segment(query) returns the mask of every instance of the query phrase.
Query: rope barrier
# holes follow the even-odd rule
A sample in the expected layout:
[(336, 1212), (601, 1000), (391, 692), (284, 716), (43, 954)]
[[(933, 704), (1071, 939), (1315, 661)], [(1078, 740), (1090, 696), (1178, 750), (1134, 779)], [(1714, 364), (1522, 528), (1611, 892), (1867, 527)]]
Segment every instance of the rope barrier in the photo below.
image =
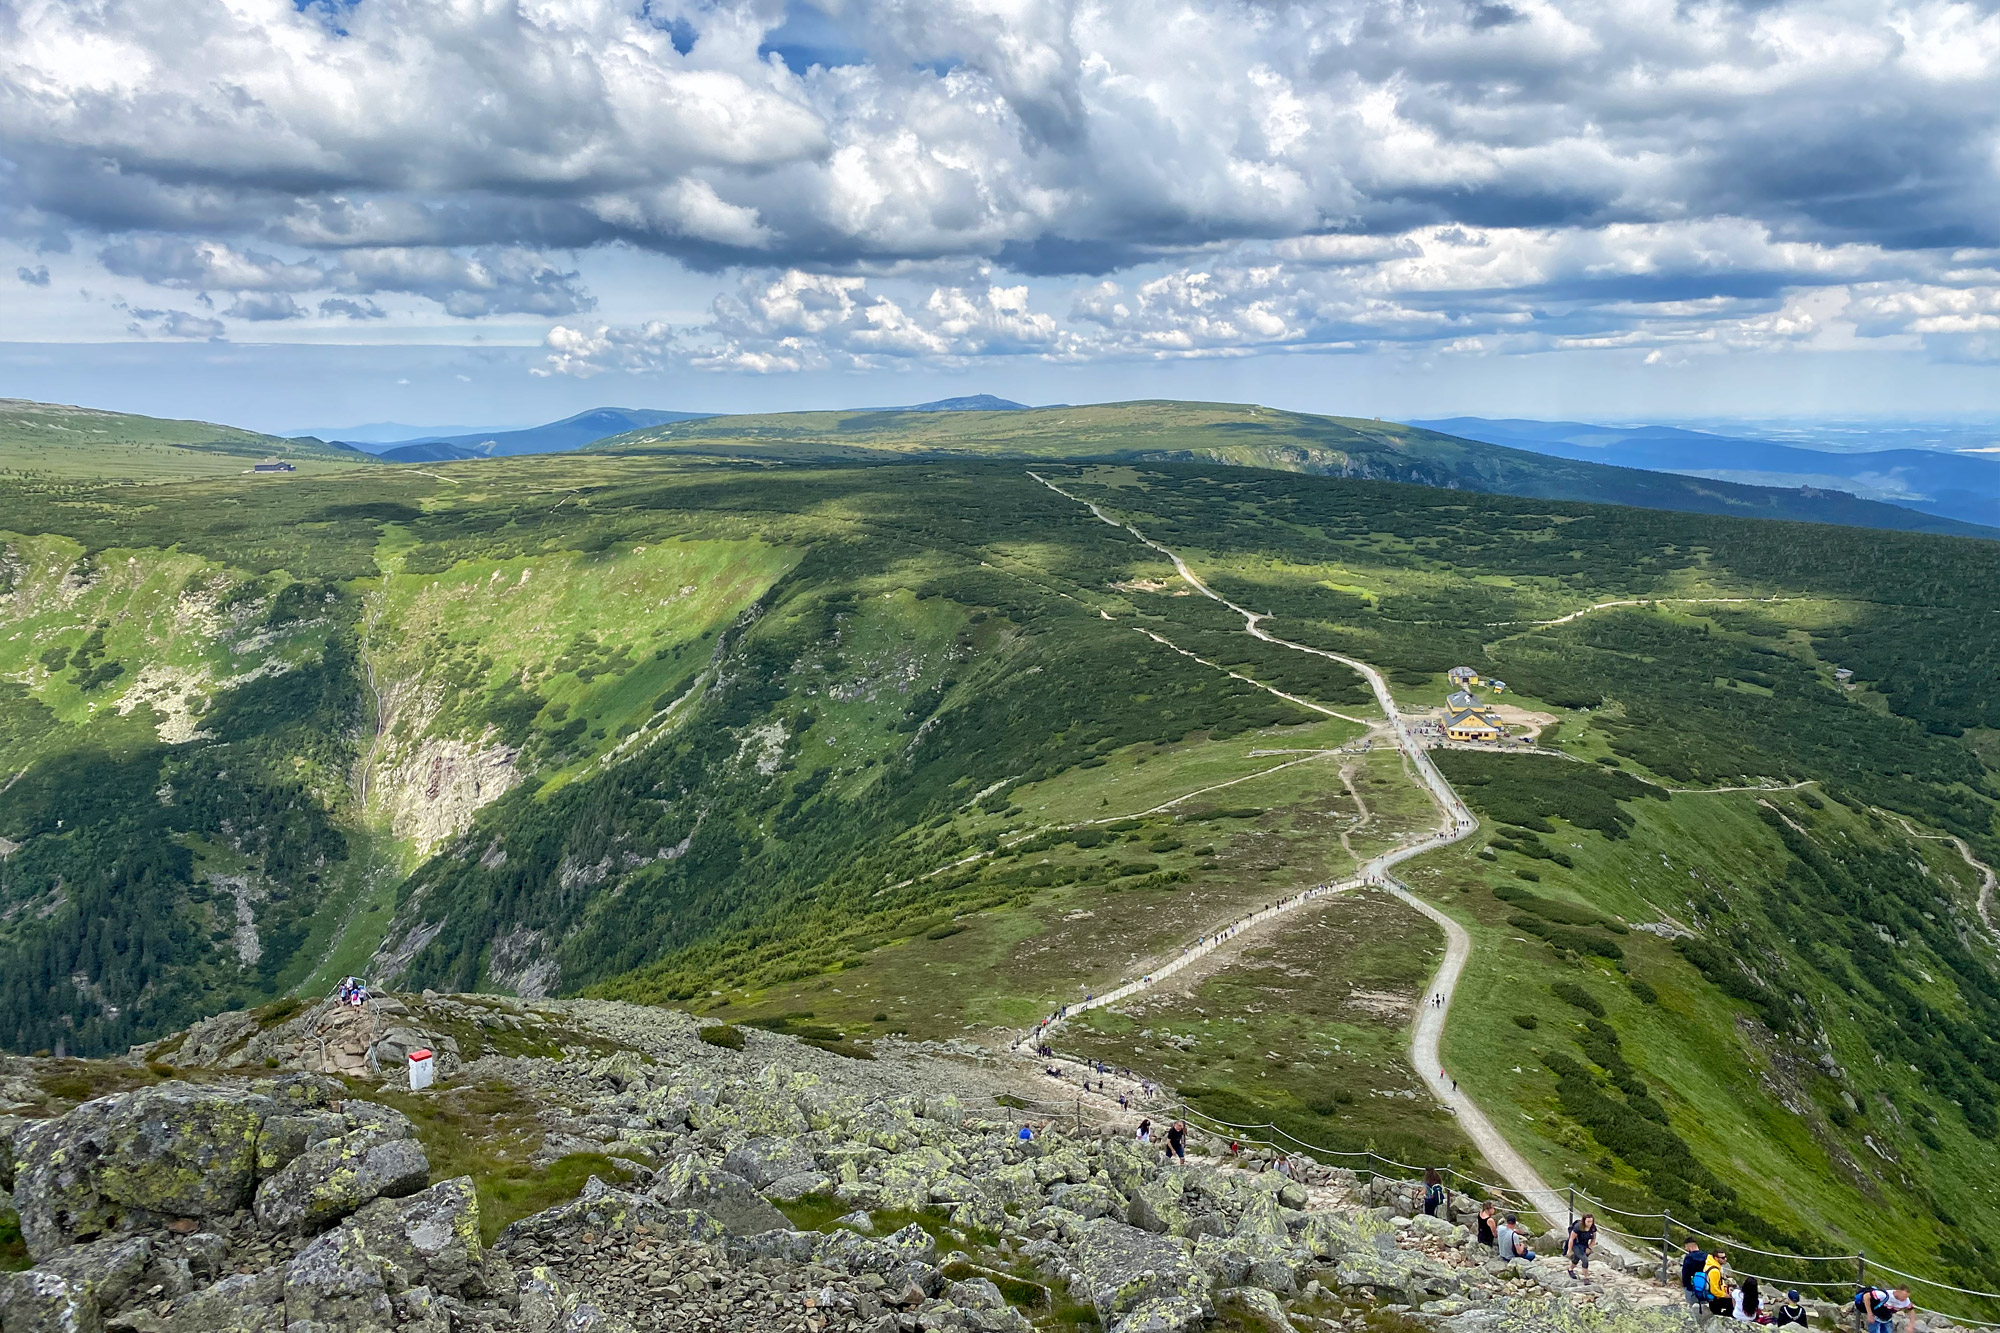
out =
[[(1620, 1216), (1669, 1220), (1685, 1232), (1730, 1246), (1730, 1250), (1803, 1263), (1851, 1263), (1863, 1258), (1859, 1255), (1809, 1256), (1769, 1251), (1733, 1241), (1673, 1219), (1666, 1213), (1636, 1213), (1612, 1207), (1588, 1195), (1578, 1194), (1579, 1201)], [(1312, 1144), (1269, 1122), (1259, 1125), (1227, 1122), (1182, 1103), (1169, 1104), (1181, 1117), (1238, 1130), (1269, 1130), (1312, 1152), (1345, 1157), (1367, 1157), (1372, 1161), (1412, 1172), (1425, 1170), (1366, 1150), (1336, 1150)], [(1753, 1278), (1776, 1289), (1804, 1288), (1845, 1291), (1857, 1285), (1851, 1280), (1826, 1281), (1774, 1276), (1731, 1267), (1739, 1278)], [(2000, 1299), (2000, 1293), (1975, 1290), (1913, 1275), (1878, 1262), (1872, 1264), (1880, 1271), (1931, 1287), (1979, 1298)], [(1918, 1306), (1913, 1308), (1960, 1326), (2000, 1330), (2000, 1322), (1984, 1321)], [(1601, 1232), (1648, 1247), (1662, 1238), (1629, 1232), (1599, 1222)], [(1510, 1187), (1489, 1185), (1452, 1168), (1440, 1168), (1444, 1173), (1529, 1202), (1527, 1194)], [(1269, 1139), (1251, 1138), (1247, 1134), (1238, 1136), (1254, 1144), (1277, 1149), (1281, 1146)]]
[(1967, 1295), (1992, 1299), (2000, 1299), (2000, 1293), (1969, 1289), (1903, 1272), (1874, 1260), (1868, 1260), (1870, 1267), (1928, 1286)]
[[(1859, 1254), (1851, 1254), (1827, 1256), (1808, 1256), (1764, 1250), (1705, 1231), (1675, 1219), (1673, 1224), (1691, 1233), (1727, 1246), (1732, 1250), (1800, 1262), (1854, 1262), (1864, 1257)], [(1969, 1293), (1979, 1295), (2000, 1296), (1995, 1293)]]
[[(1415, 1173), (1426, 1170), (1367, 1150), (1338, 1150), (1310, 1143), (1269, 1122), (1259, 1125), (1234, 1123), (1200, 1112), (1181, 1102), (1172, 1105), (1183, 1117), (1236, 1130), (1268, 1130), (1311, 1152), (1342, 1157), (1365, 1157), (1374, 1162)], [(1863, 1258), (1858, 1254), (1816, 1256), (1770, 1251), (1735, 1241), (1671, 1218), (1674, 1225), (1687, 1232), (1729, 1247), (1733, 1251), (1803, 1263), (1851, 1263)], [(1971, 1289), (1910, 1274), (1875, 1260), (1869, 1263), (1880, 1271), (1931, 1287), (1978, 1298), (2000, 1300), (2000, 1293)], [(1494, 1193), (1531, 1203), (1527, 1193), (1505, 1186), (1495, 1185), (1449, 1167), (1440, 1169), (1442, 1173)], [(1670, 1219), (1666, 1212), (1642, 1213), (1617, 1208), (1586, 1194), (1577, 1195), (1580, 1204), (1590, 1204), (1589, 1212), (1600, 1211), (1640, 1219)], [(1779, 1278), (1739, 1271), (1741, 1276), (1755, 1277), (1761, 1282), (1784, 1283), (1790, 1286), (1842, 1289), (1855, 1285), (1850, 1281), (1823, 1282), (1792, 1278)], [(1599, 1224), (1607, 1234), (1650, 1246), (1658, 1239)], [(1975, 1326), (2000, 1328), (2000, 1323), (1988, 1324), (1931, 1311), (1925, 1311)], [(1266, 1147), (1280, 1148), (1274, 1141), (1252, 1139)]]
[(1593, 1205), (1595, 1209), (1627, 1217), (1643, 1220), (1654, 1220), (1663, 1219), (1666, 1215), (1661, 1212), (1639, 1213), (1618, 1208), (1581, 1191), (1577, 1191), (1576, 1198)]

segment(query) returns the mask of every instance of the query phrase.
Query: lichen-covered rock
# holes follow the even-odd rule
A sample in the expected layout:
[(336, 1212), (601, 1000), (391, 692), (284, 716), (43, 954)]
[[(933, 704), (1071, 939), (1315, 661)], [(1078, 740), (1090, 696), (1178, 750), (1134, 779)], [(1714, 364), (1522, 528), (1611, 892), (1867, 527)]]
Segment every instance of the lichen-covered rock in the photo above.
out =
[(819, 1174), (819, 1169), (811, 1154), (800, 1147), (795, 1140), (766, 1138), (752, 1140), (729, 1152), (722, 1163), (725, 1169), (748, 1180), (753, 1186), (762, 1189), (787, 1176)]
[(700, 1158), (691, 1155), (675, 1158), (655, 1186), (655, 1194), (666, 1202), (677, 1207), (698, 1209), (712, 1217), (733, 1234), (748, 1235), (789, 1225), (785, 1216), (758, 1194), (750, 1182), (732, 1172), (713, 1167)]
[(1000, 1167), (989, 1172), (977, 1182), (982, 1191), (1004, 1209), (1011, 1211), (1027, 1211), (1039, 1206), (1041, 1199), (1041, 1187), (1031, 1163), (1017, 1163)]
[(13, 1115), (0, 1115), (0, 1191), (11, 1192), (14, 1186), (16, 1165), (15, 1152), (15, 1136), (20, 1126), (25, 1122)]
[(915, 1223), (881, 1239), (864, 1238), (846, 1230), (814, 1237), (814, 1261), (827, 1267), (842, 1269), (852, 1274), (873, 1273), (884, 1278), (885, 1289), (894, 1290), (910, 1284), (930, 1293), (940, 1289), (943, 1279), (934, 1267), (937, 1256), (934, 1240)]
[(1191, 1214), (1183, 1203), (1177, 1180), (1169, 1179), (1142, 1182), (1128, 1193), (1127, 1219), (1129, 1223), (1149, 1232), (1190, 1235)]
[(392, 1296), (422, 1286), (434, 1293), (455, 1294), (464, 1288), (482, 1260), (477, 1203), (471, 1178), (461, 1176), (401, 1200), (378, 1199), (304, 1248), (282, 1270), (286, 1333), (378, 1333), (395, 1327), (398, 1317)]
[(219, 1014), (196, 1024), (188, 1030), (172, 1058), (181, 1066), (192, 1068), (212, 1067), (218, 1064), (225, 1055), (257, 1033), (259, 1029), (258, 1019), (249, 1011), (237, 1010)]
[(957, 1204), (952, 1208), (951, 1215), (954, 1224), (963, 1228), (996, 1232), (1004, 1230), (1007, 1223), (1006, 1213), (997, 1203), (982, 1194)]
[(678, 1208), (653, 1197), (613, 1188), (594, 1175), (587, 1181), (578, 1198), (510, 1224), (496, 1241), (496, 1247), (505, 1251), (521, 1242), (546, 1239), (580, 1227), (600, 1232), (606, 1230), (635, 1231), (644, 1228), (661, 1235), (707, 1242), (723, 1237), (722, 1224), (697, 1209)]
[(1252, 1323), (1261, 1325), (1275, 1333), (1291, 1333), (1291, 1326), (1283, 1305), (1271, 1291), (1256, 1287), (1237, 1287), (1221, 1293), (1222, 1300), (1237, 1307)]
[(1218, 1287), (1237, 1287), (1244, 1284), (1251, 1266), (1257, 1259), (1257, 1252), (1239, 1240), (1227, 1237), (1203, 1236), (1196, 1241), (1193, 1250), (1193, 1259), (1197, 1266), (1210, 1275)]
[(299, 1233), (312, 1233), (348, 1215), (377, 1198), (400, 1198), (423, 1188), (429, 1177), (429, 1162), (421, 1145), (410, 1139), (377, 1140), (365, 1130), (318, 1142), (257, 1188), (254, 1213), (260, 1225), (271, 1230)]
[[(94, 1304), (104, 1310), (117, 1309), (140, 1279), (153, 1255), (154, 1244), (148, 1237), (136, 1236), (74, 1246), (43, 1256), (35, 1267), (66, 1280)], [(0, 1317), (0, 1329), (13, 1333), (13, 1325)]]
[(248, 1204), (254, 1187), (256, 1145), (262, 1121), (272, 1106), (268, 1097), (248, 1091), (170, 1083), (86, 1102), (59, 1118), (22, 1125), (15, 1138), (18, 1167), (15, 1193), (24, 1239), (36, 1257), (78, 1240), (89, 1239), (162, 1218), (204, 1218), (226, 1215)]
[(766, 1198), (781, 1202), (792, 1202), (811, 1194), (822, 1194), (830, 1192), (834, 1186), (832, 1178), (818, 1171), (786, 1175), (771, 1182), (763, 1191)]
[(1050, 1201), (1054, 1206), (1088, 1219), (1107, 1217), (1123, 1220), (1127, 1213), (1127, 1201), (1106, 1185), (1093, 1182), (1080, 1184), (1066, 1184), (1055, 1186), (1050, 1192)]
[(516, 1326), (524, 1333), (631, 1333), (631, 1325), (622, 1319), (606, 1313), (567, 1285), (547, 1267), (536, 1267), (521, 1279)]
[(0, 1328), (9, 1333), (101, 1333), (103, 1326), (99, 1303), (79, 1282), (52, 1272), (34, 1269), (0, 1276)]
[(1087, 1224), (1071, 1255), (1072, 1285), (1089, 1299), (1107, 1333), (1173, 1333), (1197, 1326), (1213, 1313), (1207, 1276), (1197, 1267), (1179, 1241), (1105, 1218)]
[(1296, 1242), (1319, 1259), (1337, 1259), (1354, 1252), (1374, 1252), (1393, 1244), (1394, 1228), (1387, 1219), (1373, 1213), (1345, 1215), (1328, 1212), (1314, 1212), (1306, 1215), (1294, 1238)]
[(344, 1225), (319, 1238), (288, 1263), (283, 1274), (283, 1294), (287, 1333), (391, 1333), (394, 1318), (386, 1263), (370, 1251), (365, 1238), (358, 1230)]
[(1635, 1307), (1612, 1299), (1595, 1304), (1553, 1300), (1501, 1301), (1488, 1308), (1471, 1310), (1445, 1321), (1442, 1327), (1454, 1333), (1685, 1333), (1695, 1325), (1689, 1313), (1677, 1303), (1654, 1307)]
[(1246, 1202), (1233, 1232), (1236, 1237), (1252, 1247), (1271, 1248), (1283, 1247), (1289, 1244), (1289, 1230), (1281, 1206), (1273, 1194), (1258, 1192)]
[(160, 1333), (283, 1333), (286, 1327), (283, 1271), (274, 1267), (259, 1273), (231, 1275), (205, 1288), (174, 1300), (160, 1326)]
[(310, 1147), (343, 1134), (348, 1127), (346, 1118), (337, 1112), (327, 1110), (269, 1116), (261, 1124), (256, 1151), (256, 1172), (260, 1179), (274, 1175), (288, 1166)]
[(1420, 1214), (1410, 1219), (1409, 1229), (1412, 1234), (1440, 1239), (1452, 1244), (1462, 1243), (1466, 1234), (1464, 1228), (1441, 1218)]

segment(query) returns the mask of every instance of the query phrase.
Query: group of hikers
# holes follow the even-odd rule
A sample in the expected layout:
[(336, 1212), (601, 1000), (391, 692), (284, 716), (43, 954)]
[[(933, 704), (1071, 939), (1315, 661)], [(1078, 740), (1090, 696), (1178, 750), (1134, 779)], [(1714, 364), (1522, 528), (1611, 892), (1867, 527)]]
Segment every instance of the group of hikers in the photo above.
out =
[[(1690, 1238), (1685, 1244), (1680, 1275), (1686, 1303), (1699, 1314), (1729, 1318), (1733, 1321), (1805, 1328), (1809, 1318), (1798, 1288), (1789, 1289), (1781, 1301), (1766, 1305), (1758, 1278), (1751, 1274), (1732, 1284), (1727, 1271), (1727, 1254), (1722, 1250), (1705, 1251), (1698, 1240)], [(1858, 1291), (1852, 1302), (1868, 1333), (1895, 1333), (1899, 1315), (1905, 1333), (1914, 1333), (1916, 1309), (1907, 1287), (1885, 1289), (1869, 1286)]]
[(337, 1002), (341, 1005), (351, 1007), (365, 1007), (369, 998), (368, 991), (365, 984), (356, 977), (348, 976), (342, 980), (337, 989)]

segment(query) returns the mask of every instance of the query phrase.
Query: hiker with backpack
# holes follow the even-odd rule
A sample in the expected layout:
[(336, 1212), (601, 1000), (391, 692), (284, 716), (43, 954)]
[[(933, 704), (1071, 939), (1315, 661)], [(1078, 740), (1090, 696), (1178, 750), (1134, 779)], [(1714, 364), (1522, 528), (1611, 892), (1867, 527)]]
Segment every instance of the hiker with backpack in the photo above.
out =
[(1872, 1286), (1859, 1291), (1853, 1302), (1860, 1311), (1866, 1327), (1866, 1333), (1894, 1333), (1894, 1319), (1897, 1314), (1904, 1314), (1906, 1333), (1915, 1333), (1914, 1306), (1907, 1287), (1897, 1287), (1887, 1291)]
[(1426, 1170), (1422, 1206), (1425, 1215), (1436, 1218), (1447, 1200), (1441, 1172), (1433, 1167)]
[(1571, 1224), (1565, 1245), (1566, 1256), (1569, 1262), (1569, 1278), (1577, 1279), (1577, 1269), (1580, 1263), (1584, 1271), (1583, 1282), (1589, 1282), (1590, 1258), (1598, 1239), (1598, 1230), (1594, 1214), (1587, 1213)]
[(1735, 1305), (1725, 1272), (1726, 1254), (1720, 1250), (1708, 1253), (1701, 1268), (1693, 1277), (1694, 1289), (1706, 1311), (1711, 1314), (1728, 1316), (1733, 1314)]
[(1706, 1308), (1706, 1297), (1696, 1290), (1695, 1279), (1707, 1263), (1708, 1255), (1694, 1238), (1685, 1241), (1684, 1254), (1681, 1266), (1681, 1280), (1686, 1302), (1692, 1307)]

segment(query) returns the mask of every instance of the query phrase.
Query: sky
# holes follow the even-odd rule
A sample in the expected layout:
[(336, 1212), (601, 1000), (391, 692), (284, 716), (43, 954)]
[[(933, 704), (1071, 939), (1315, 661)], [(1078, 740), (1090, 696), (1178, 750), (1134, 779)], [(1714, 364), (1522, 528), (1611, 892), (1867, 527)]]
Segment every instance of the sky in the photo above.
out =
[(289, 430), (373, 421), (492, 426), (544, 421), (599, 404), (724, 411), (887, 405), (982, 391), (1030, 402), (1205, 397), (1380, 416), (2000, 418), (2000, 4), (1854, 0), (1146, 0), (166, 0), (0, 0), (0, 394)]

